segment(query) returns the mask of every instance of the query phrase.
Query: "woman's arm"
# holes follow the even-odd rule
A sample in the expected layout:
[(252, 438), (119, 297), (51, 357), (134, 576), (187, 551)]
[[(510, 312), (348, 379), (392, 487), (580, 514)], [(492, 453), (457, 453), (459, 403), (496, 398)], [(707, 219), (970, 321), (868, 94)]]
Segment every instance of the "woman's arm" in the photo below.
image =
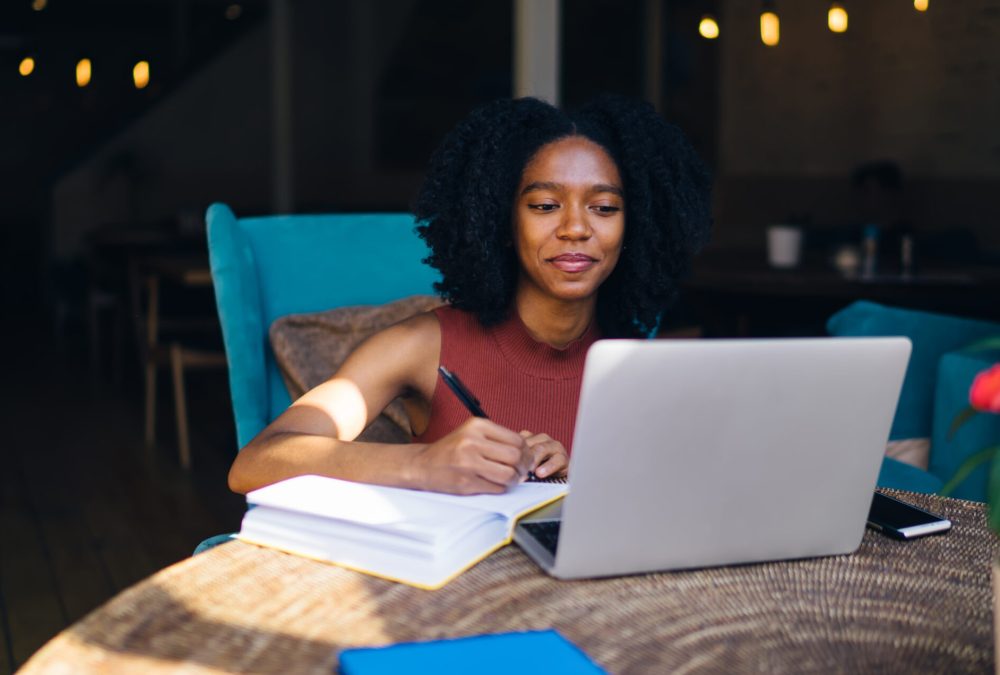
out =
[(440, 347), (440, 329), (436, 316), (430, 313), (414, 317), (376, 334), (360, 345), (331, 379), (306, 393), (239, 452), (229, 474), (229, 488), (241, 493), (296, 475), (314, 474), (385, 485), (461, 493), (502, 492), (526, 474), (532, 463), (532, 452), (521, 435), (486, 420), (472, 419), (434, 444), (389, 444), (354, 442), (358, 435), (395, 397), (406, 394), (429, 402), (436, 384)]

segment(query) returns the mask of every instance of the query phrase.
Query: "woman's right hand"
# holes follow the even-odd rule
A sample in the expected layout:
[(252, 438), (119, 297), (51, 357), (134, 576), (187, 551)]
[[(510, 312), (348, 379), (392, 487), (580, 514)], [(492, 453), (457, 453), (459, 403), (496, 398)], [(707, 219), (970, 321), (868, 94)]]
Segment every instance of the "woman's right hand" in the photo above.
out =
[(413, 457), (414, 481), (421, 489), (458, 494), (503, 493), (510, 487), (522, 481), (532, 466), (533, 452), (520, 434), (483, 418), (471, 418), (447, 435), (419, 450)]

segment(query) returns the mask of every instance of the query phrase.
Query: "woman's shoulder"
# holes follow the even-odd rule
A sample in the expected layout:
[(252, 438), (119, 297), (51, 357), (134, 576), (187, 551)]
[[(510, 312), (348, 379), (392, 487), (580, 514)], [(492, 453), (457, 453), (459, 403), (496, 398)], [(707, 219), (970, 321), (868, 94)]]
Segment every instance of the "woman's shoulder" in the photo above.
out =
[(487, 332), (482, 326), (475, 314), (447, 305), (443, 305), (433, 309), (413, 315), (375, 334), (371, 339), (383, 349), (390, 348), (398, 353), (431, 350), (436, 353), (440, 350), (442, 343), (465, 343), (469, 340), (484, 336)]
[(395, 342), (420, 343), (429, 340), (440, 340), (441, 323), (439, 312), (446, 306), (442, 306), (417, 313), (394, 324), (377, 333), (377, 337)]

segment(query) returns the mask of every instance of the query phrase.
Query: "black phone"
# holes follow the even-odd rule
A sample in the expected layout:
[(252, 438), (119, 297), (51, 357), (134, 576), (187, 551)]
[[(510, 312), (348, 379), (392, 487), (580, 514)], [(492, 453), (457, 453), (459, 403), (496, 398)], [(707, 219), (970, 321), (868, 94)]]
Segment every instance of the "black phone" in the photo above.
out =
[(875, 492), (868, 517), (868, 526), (894, 538), (903, 539), (912, 539), (917, 537), (945, 532), (951, 528), (952, 524), (949, 520), (892, 497)]

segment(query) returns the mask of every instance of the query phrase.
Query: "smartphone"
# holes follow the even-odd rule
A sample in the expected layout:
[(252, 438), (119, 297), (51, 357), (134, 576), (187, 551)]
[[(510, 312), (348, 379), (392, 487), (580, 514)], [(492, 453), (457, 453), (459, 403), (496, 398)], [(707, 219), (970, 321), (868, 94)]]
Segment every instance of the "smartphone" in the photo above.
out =
[(911, 539), (926, 535), (946, 532), (952, 525), (951, 521), (907, 503), (889, 496), (875, 492), (868, 517), (869, 526), (891, 537), (901, 539)]

